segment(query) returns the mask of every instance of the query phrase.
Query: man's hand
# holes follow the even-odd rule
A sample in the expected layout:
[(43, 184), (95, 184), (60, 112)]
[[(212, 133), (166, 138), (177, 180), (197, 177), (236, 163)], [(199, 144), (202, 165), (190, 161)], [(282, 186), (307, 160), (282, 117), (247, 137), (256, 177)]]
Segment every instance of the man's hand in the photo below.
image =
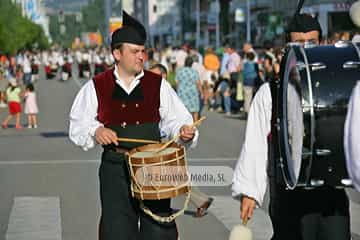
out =
[(193, 139), (195, 135), (196, 128), (188, 125), (183, 125), (180, 129), (180, 138), (183, 142), (187, 142)]
[(118, 138), (116, 132), (108, 128), (102, 127), (100, 127), (96, 129), (95, 134), (95, 138), (98, 143), (102, 145), (106, 145), (114, 143), (117, 147), (118, 143)]
[(243, 222), (247, 222), (248, 219), (252, 219), (251, 218), (253, 214), (254, 209), (256, 206), (256, 201), (252, 198), (245, 196), (243, 196), (241, 200), (240, 211), (240, 216), (243, 221)]

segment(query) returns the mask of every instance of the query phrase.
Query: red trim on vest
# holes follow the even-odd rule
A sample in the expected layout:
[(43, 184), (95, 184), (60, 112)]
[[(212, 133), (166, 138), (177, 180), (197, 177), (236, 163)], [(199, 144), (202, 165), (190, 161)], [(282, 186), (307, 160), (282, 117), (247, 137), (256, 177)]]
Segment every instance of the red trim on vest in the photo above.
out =
[(160, 103), (160, 96), (161, 76), (144, 70), (144, 75), (140, 80), (140, 85), (144, 98), (141, 100), (128, 101), (116, 99), (113, 99), (112, 95), (116, 84), (116, 80), (113, 72), (115, 68), (111, 68), (93, 78), (95, 88), (98, 100), (98, 111), (97, 120), (104, 124), (106, 126), (112, 125), (113, 126), (125, 126), (129, 124), (156, 123), (160, 122), (160, 115), (159, 111)]

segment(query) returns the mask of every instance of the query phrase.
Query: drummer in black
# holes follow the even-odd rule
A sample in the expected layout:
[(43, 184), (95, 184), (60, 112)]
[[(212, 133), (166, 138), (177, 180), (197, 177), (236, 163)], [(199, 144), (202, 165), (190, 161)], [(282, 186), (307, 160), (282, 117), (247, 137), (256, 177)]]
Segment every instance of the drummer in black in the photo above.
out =
[[(161, 239), (176, 240), (178, 236), (176, 225), (174, 221), (166, 224), (157, 222), (140, 210), (139, 202), (132, 198), (130, 191), (130, 180), (125, 157), (126, 151), (144, 144), (123, 142), (118, 142), (118, 137), (154, 140), (159, 141), (163, 137), (172, 138), (180, 133), (179, 143), (193, 147), (197, 144), (198, 133), (196, 129), (191, 126), (193, 119), (167, 81), (159, 75), (143, 70), (146, 34), (144, 26), (124, 12), (123, 17), (123, 27), (115, 31), (112, 35), (111, 47), (113, 56), (116, 62), (115, 67), (99, 74), (81, 88), (73, 104), (70, 115), (70, 129), (69, 134), (72, 142), (86, 150), (91, 148), (100, 143), (104, 149), (99, 171), (101, 207), (102, 211), (99, 236), (101, 240), (122, 240)], [(144, 201), (145, 206), (149, 208), (154, 213), (161, 216), (167, 216), (171, 214), (170, 199), (156, 201)]]
[[(272, 167), (273, 159), (270, 154), (273, 146), (271, 140), (272, 97), (269, 82), (261, 86), (252, 103), (248, 118), (245, 140), (243, 144), (240, 156), (234, 173), (232, 190), (233, 196), (241, 200), (240, 210), (242, 220), (251, 218), (255, 207), (262, 205), (268, 182), (270, 191), (270, 199), (269, 214), (272, 222), (273, 230), (272, 240), (350, 240), (350, 229), (349, 200), (344, 190), (326, 186), (308, 190), (297, 188), (293, 190), (285, 190), (285, 186), (279, 183), (276, 170)], [(310, 15), (300, 14), (301, 5), (289, 25), (287, 32), (287, 40), (293, 42), (299, 42), (306, 45), (310, 42), (318, 44), (321, 39), (321, 27), (317, 20)]]

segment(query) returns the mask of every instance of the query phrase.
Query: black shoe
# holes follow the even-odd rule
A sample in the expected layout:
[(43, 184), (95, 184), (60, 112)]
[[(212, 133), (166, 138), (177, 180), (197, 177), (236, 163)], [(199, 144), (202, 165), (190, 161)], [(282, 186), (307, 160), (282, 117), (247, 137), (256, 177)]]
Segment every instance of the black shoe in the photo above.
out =
[(197, 217), (197, 218), (205, 216), (208, 208), (209, 208), (212, 203), (214, 199), (210, 197), (206, 202), (205, 202), (198, 208), (197, 209), (196, 214), (195, 212), (195, 217)]

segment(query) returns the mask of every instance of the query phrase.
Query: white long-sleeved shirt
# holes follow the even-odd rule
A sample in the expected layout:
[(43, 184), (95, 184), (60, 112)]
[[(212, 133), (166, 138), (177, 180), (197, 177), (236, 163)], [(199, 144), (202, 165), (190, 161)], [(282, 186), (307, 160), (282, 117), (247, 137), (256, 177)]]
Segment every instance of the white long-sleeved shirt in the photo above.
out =
[[(83, 148), (85, 151), (96, 146), (95, 132), (98, 127), (103, 126), (97, 119), (98, 102), (94, 84), (92, 80), (90, 80), (81, 88), (75, 99), (70, 112), (70, 122), (69, 137), (75, 144)], [(160, 88), (160, 104), (159, 111), (161, 119), (159, 123), (159, 129), (162, 137), (170, 139), (176, 136), (179, 132), (181, 127), (186, 124), (188, 125), (193, 123), (193, 118), (170, 85), (167, 81), (163, 79)], [(126, 93), (130, 94), (140, 82), (140, 80), (143, 76), (144, 72), (135, 77), (128, 89), (123, 80), (121, 80), (117, 72), (117, 68), (115, 68), (114, 73), (118, 85), (123, 88)], [(194, 147), (196, 146), (199, 134), (196, 130), (194, 139), (185, 146), (190, 147)]]
[(260, 88), (254, 98), (248, 116), (245, 138), (239, 158), (235, 168), (232, 184), (232, 195), (237, 198), (243, 195), (245, 195), (255, 199), (258, 205), (262, 206), (268, 180), (267, 177), (268, 155), (268, 146), (267, 137), (271, 130), (271, 125), (272, 103), (270, 87), (268, 83), (264, 83)]
[(344, 149), (346, 158), (347, 168), (348, 173), (353, 182), (354, 187), (360, 192), (360, 81), (358, 81), (352, 93), (348, 107), (348, 110), (344, 130)]

